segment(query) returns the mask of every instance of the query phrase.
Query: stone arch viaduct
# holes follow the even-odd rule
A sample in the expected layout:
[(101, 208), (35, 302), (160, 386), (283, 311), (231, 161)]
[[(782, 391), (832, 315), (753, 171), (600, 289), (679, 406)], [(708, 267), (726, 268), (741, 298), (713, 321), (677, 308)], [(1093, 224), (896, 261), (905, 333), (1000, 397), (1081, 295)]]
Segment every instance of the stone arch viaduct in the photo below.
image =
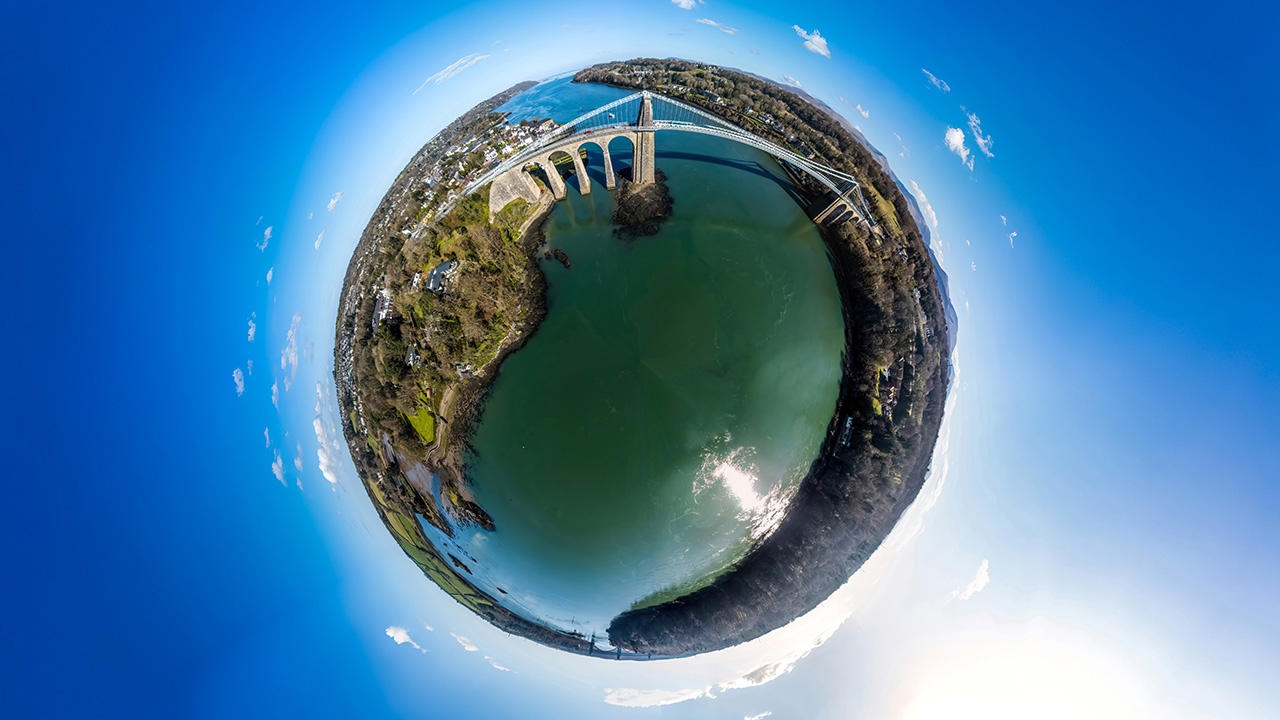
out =
[[(633, 149), (632, 179), (639, 183), (652, 183), (655, 177), (654, 160), (655, 134), (659, 131), (683, 131), (717, 136), (755, 147), (815, 179), (830, 191), (829, 198), (811, 209), (815, 222), (841, 222), (855, 219), (874, 226), (858, 183), (853, 177), (763, 139), (708, 113), (667, 97), (642, 91), (596, 109), (565, 125), (497, 166), (469, 186), (464, 192), (468, 194), (490, 182), (490, 213), (497, 212), (514, 199), (523, 198), (531, 203), (538, 203), (540, 191), (527, 169), (535, 165), (543, 171), (554, 198), (558, 201), (566, 196), (567, 189), (555, 162), (567, 155), (573, 164), (579, 192), (588, 195), (592, 186), (581, 157), (587, 145), (594, 145), (602, 153), (606, 188), (616, 187), (616, 174), (609, 145), (617, 138), (627, 138)], [(614, 119), (634, 108), (636, 113), (634, 123)], [(654, 113), (655, 99), (663, 111), (657, 119)]]

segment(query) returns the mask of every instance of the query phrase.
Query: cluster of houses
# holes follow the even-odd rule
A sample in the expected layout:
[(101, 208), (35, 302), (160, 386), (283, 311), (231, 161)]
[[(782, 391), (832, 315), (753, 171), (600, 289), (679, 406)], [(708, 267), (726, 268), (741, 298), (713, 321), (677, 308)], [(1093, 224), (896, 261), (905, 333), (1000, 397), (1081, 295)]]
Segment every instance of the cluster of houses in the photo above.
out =
[(901, 357), (897, 362), (881, 371), (888, 386), (888, 390), (881, 402), (882, 410), (885, 416), (892, 420), (893, 412), (898, 402), (904, 361)]
[(390, 289), (384, 287), (378, 291), (376, 298), (374, 314), (373, 315), (373, 329), (376, 331), (383, 321), (388, 318), (393, 310), (393, 295)]

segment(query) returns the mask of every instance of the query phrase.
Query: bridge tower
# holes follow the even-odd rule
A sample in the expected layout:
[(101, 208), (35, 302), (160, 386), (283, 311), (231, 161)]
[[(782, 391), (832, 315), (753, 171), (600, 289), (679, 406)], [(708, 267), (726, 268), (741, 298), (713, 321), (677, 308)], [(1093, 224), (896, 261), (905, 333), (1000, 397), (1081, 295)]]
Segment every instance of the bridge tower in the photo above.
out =
[(651, 95), (648, 91), (643, 91), (641, 106), (637, 119), (636, 126), (635, 155), (633, 161), (633, 181), (642, 184), (647, 184), (655, 182), (654, 159), (654, 131)]

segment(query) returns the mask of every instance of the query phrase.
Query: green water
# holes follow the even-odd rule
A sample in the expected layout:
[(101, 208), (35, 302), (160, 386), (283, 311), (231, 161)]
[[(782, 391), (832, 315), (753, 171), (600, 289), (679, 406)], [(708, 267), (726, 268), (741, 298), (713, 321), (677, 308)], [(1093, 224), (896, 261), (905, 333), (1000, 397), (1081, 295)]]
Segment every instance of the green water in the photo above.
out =
[(473, 439), (477, 454), (470, 466), (477, 499), (495, 521), (495, 533), (478, 531), (458, 538), (482, 586), (503, 588), (502, 602), (525, 615), (557, 627), (600, 633), (613, 616), (663, 589), (693, 587), (742, 555), (752, 540), (772, 530), (811, 463), (834, 410), (844, 327), (834, 277), (817, 230), (784, 188), (783, 175), (766, 156), (723, 140), (671, 133), (659, 135), (657, 166), (666, 173), (676, 208), (658, 235), (628, 242), (611, 236), (612, 195), (597, 183), (588, 197), (579, 195), (573, 182), (544, 228), (550, 245), (568, 252), (572, 269), (544, 260), (549, 285), (547, 318), (528, 344), (504, 363)]

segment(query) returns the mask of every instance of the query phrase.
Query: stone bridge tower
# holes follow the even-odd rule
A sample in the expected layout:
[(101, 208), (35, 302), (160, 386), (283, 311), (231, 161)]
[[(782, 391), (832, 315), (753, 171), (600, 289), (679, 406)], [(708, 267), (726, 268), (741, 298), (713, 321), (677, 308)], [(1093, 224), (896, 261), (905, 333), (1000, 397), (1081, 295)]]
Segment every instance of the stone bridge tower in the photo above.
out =
[(655, 182), (654, 159), (654, 131), (651, 95), (648, 91), (643, 91), (641, 106), (635, 127), (636, 133), (634, 147), (633, 171), (632, 180), (643, 185)]

